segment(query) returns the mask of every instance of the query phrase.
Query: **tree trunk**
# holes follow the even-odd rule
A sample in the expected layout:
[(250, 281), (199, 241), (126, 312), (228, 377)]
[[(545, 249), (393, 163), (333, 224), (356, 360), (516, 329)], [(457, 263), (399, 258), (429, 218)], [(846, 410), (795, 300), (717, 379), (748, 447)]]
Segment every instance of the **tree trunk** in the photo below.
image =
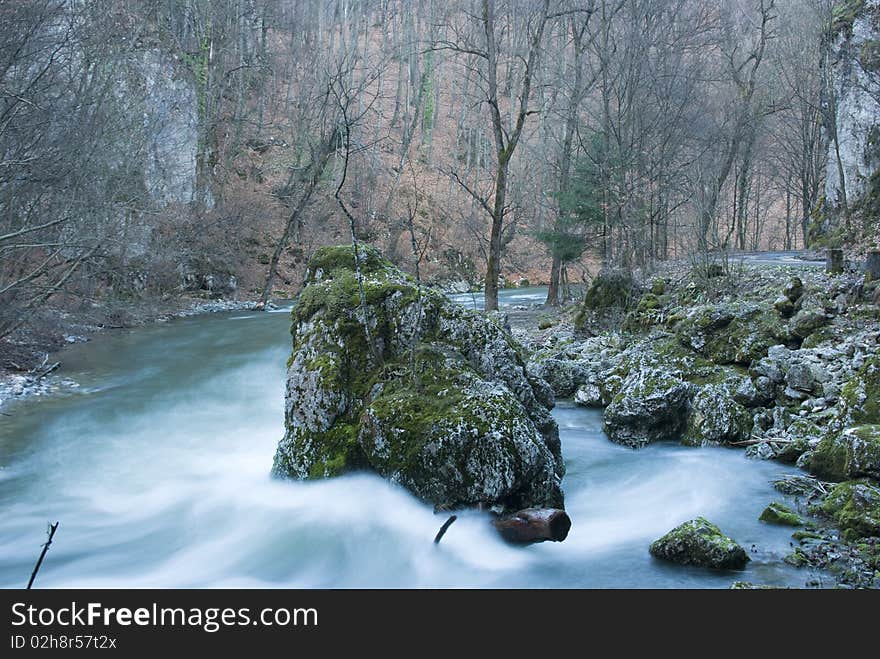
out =
[(555, 252), (552, 256), (552, 263), (547, 298), (545, 304), (555, 306), (560, 306), (560, 301), (559, 297), (560, 279), (562, 265), (560, 257)]

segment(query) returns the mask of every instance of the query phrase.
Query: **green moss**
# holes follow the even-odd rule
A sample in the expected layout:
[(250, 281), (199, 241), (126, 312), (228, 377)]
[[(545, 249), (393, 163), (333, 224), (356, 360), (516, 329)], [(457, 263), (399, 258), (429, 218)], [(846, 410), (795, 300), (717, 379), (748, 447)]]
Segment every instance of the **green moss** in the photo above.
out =
[(822, 540), (822, 535), (814, 531), (804, 530), (800, 530), (794, 532), (791, 537), (795, 540), (801, 542), (805, 540)]
[(801, 346), (804, 349), (810, 349), (818, 346), (824, 343), (833, 341), (836, 339), (836, 335), (832, 327), (825, 327), (817, 330), (805, 338)]
[(830, 30), (832, 35), (836, 36), (843, 33), (847, 37), (852, 34), (853, 27), (856, 20), (863, 15), (866, 7), (866, 0), (846, 0), (833, 6), (832, 10)]
[(820, 505), (813, 507), (814, 511), (825, 515), (833, 519), (844, 532), (847, 539), (852, 539), (863, 537), (880, 536), (880, 489), (875, 485), (867, 481), (847, 481), (836, 486)]
[(783, 558), (783, 561), (788, 564), (798, 568), (805, 567), (810, 564), (810, 560), (806, 553), (799, 547), (795, 547), (794, 551)]
[(366, 460), (357, 442), (357, 434), (358, 430), (356, 424), (337, 422), (329, 430), (321, 435), (321, 456), (327, 456), (311, 465), (309, 472), (309, 477), (315, 479), (335, 476), (366, 466)]
[(637, 306), (637, 312), (642, 313), (657, 309), (661, 306), (658, 296), (653, 293), (647, 293), (641, 297)]
[(853, 378), (842, 388), (840, 396), (841, 403), (847, 407), (849, 425), (875, 424), (880, 423), (880, 356), (869, 359)]
[(656, 296), (662, 296), (666, 291), (666, 281), (661, 278), (655, 278), (652, 283), (651, 289), (651, 293)]
[(616, 307), (626, 307), (633, 293), (634, 283), (630, 274), (622, 272), (611, 272), (601, 274), (595, 277), (584, 298), (584, 307), (593, 310), (605, 310)]
[(694, 308), (685, 320), (676, 325), (676, 334), (682, 345), (694, 350), (716, 364), (737, 364), (746, 365), (765, 356), (770, 346), (787, 342), (789, 337), (777, 313), (768, 305), (727, 304), (723, 305), (705, 305)]
[(859, 54), (859, 62), (864, 70), (873, 73), (880, 72), (880, 41), (873, 39), (864, 42), (861, 47)]
[[(341, 269), (355, 272), (354, 249), (352, 245), (338, 245), (318, 248), (309, 260), (307, 278), (314, 278), (317, 271), (330, 272)], [(365, 244), (358, 244), (358, 251), (361, 272), (365, 275), (384, 271), (394, 267), (391, 262), (383, 258), (377, 249)]]
[(763, 522), (776, 525), (797, 526), (803, 525), (803, 520), (793, 511), (780, 502), (773, 502), (767, 506), (758, 519)]

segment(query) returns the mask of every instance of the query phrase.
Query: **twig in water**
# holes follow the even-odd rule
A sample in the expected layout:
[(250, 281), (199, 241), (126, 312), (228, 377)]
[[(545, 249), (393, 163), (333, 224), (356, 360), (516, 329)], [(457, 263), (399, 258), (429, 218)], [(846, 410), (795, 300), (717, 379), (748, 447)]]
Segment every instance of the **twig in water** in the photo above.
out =
[(450, 526), (456, 521), (457, 517), (456, 515), (451, 515), (442, 526), (435, 537), (434, 544), (439, 544), (439, 543)]
[(50, 545), (51, 545), (55, 533), (59, 525), (59, 521), (50, 525), (48, 531), (48, 540), (43, 546), (41, 553), (29, 580), (27, 587), (27, 589), (31, 589), (35, 579)]

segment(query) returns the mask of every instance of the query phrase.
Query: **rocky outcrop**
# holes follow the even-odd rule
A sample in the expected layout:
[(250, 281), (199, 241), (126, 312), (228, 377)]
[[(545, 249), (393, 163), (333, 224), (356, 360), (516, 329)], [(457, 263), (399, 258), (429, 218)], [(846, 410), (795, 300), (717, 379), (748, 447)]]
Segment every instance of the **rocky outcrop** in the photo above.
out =
[(366, 308), (362, 306), (351, 246), (318, 249), (309, 264), (305, 287), (292, 313), (293, 350), (288, 367), (285, 435), (278, 447), (273, 466), (274, 475), (304, 479), (329, 477), (357, 470), (373, 471), (404, 487), (423, 500), (444, 508), (483, 506), (501, 513), (530, 508), (562, 508), (561, 478), (564, 472), (557, 427), (549, 412), (553, 397), (546, 384), (528, 373), (512, 338), (489, 318), (460, 307), (438, 292), (422, 289), (370, 247), (360, 247), (360, 264)]
[(688, 315), (676, 328), (676, 334), (683, 346), (693, 350), (716, 364), (739, 364), (748, 366), (752, 361), (764, 357), (771, 346), (786, 342), (790, 337), (775, 309), (769, 305), (733, 303), (699, 306), (691, 310)]
[(798, 464), (821, 478), (837, 481), (854, 478), (867, 477), (880, 479), (880, 397), (880, 357), (875, 356), (868, 359), (858, 371), (841, 387), (836, 406), (822, 438), (813, 449), (802, 457)]
[(743, 569), (750, 559), (744, 549), (733, 540), (722, 533), (719, 528), (704, 518), (700, 517), (682, 524), (651, 544), (650, 553), (655, 557), (680, 564), (721, 569)]

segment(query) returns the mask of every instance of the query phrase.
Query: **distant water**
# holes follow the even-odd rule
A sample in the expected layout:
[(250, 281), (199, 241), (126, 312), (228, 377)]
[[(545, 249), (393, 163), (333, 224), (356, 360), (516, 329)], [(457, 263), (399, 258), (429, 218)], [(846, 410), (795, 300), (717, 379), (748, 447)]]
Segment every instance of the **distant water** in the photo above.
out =
[[(23, 587), (44, 541), (47, 521), (62, 522), (37, 581), (41, 587), (616, 587), (682, 588), (725, 587), (740, 579), (782, 585), (803, 585), (811, 574), (788, 567), (780, 559), (789, 551), (790, 531), (756, 521), (767, 502), (782, 498), (770, 485), (772, 478), (794, 470), (773, 463), (749, 462), (740, 451), (684, 448), (675, 444), (654, 445), (637, 452), (610, 443), (602, 433), (600, 413), (563, 403), (556, 408), (568, 472), (563, 484), (573, 528), (566, 542), (518, 549), (503, 544), (489, 528), (484, 514), (465, 513), (436, 547), (431, 540), (445, 517), (379, 478), (365, 474), (312, 483), (274, 481), (268, 474), (275, 447), (283, 432), (283, 386), (290, 339), (288, 314), (231, 313), (190, 318), (134, 330), (112, 332), (66, 350), (62, 375), (82, 383), (80, 389), (50, 398), (25, 400), (3, 410), (13, 415), (0, 420), (0, 587)], [(703, 514), (751, 550), (752, 561), (742, 574), (670, 566), (649, 557), (648, 544), (678, 523)], [(513, 304), (518, 295), (539, 295), (537, 288), (505, 292), (501, 298)]]
[[(547, 286), (510, 289), (499, 290), (499, 307), (503, 308), (518, 305), (531, 305), (537, 303), (542, 303), (546, 300), (547, 292)], [(450, 298), (467, 307), (480, 310), (485, 308), (484, 293), (480, 292), (456, 294), (450, 296)]]

